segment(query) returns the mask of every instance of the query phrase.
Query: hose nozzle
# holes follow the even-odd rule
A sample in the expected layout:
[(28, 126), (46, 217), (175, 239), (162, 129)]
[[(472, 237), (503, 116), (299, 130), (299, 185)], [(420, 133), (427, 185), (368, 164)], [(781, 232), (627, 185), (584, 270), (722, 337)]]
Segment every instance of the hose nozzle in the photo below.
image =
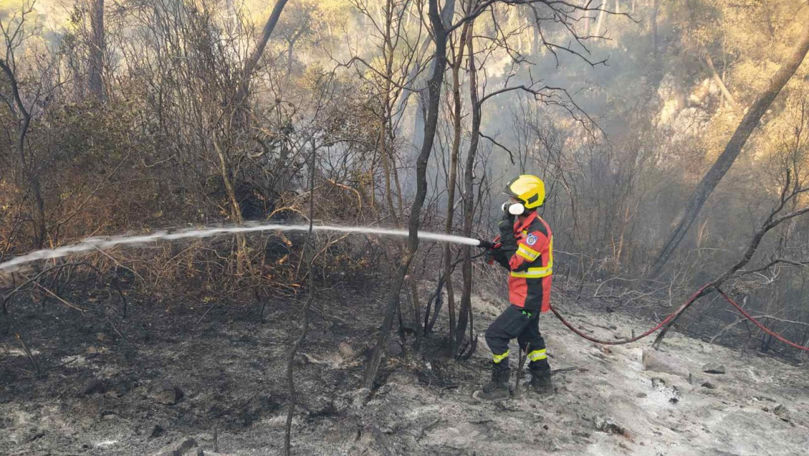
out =
[(477, 240), (479, 241), (478, 247), (486, 249), (492, 249), (496, 246), (493, 242), (481, 239)]

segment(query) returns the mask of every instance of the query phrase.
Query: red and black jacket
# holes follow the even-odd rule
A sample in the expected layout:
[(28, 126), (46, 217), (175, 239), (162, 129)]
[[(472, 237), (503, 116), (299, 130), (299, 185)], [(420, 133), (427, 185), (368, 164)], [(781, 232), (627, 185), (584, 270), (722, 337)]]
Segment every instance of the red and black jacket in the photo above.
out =
[(516, 249), (503, 246), (493, 251), (491, 257), (510, 271), (508, 282), (509, 300), (511, 304), (531, 312), (541, 311), (546, 313), (550, 308), (550, 296), (553, 261), (553, 241), (550, 226), (534, 211), (522, 220), (515, 220), (513, 231), (516, 242)]

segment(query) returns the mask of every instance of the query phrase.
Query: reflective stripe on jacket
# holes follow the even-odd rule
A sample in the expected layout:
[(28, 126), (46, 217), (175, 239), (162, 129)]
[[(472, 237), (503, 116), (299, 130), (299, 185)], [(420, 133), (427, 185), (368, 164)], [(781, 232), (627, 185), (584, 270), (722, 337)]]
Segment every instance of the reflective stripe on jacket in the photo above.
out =
[(550, 308), (550, 296), (553, 262), (553, 241), (550, 226), (534, 212), (522, 221), (516, 220), (514, 226), (514, 232), (517, 243), (517, 250), (508, 260), (510, 273), (508, 281), (509, 297), (510, 303), (529, 311), (536, 311), (547, 312)]

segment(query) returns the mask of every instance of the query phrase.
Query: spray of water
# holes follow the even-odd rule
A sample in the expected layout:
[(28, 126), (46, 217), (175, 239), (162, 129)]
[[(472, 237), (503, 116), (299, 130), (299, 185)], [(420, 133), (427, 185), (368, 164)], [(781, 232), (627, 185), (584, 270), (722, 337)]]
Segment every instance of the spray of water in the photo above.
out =
[[(51, 249), (38, 250), (2, 263), (0, 263), (0, 272), (5, 271), (10, 272), (25, 264), (40, 260), (58, 258), (90, 251), (104, 250), (119, 246), (135, 246), (164, 240), (171, 241), (185, 239), (210, 237), (224, 234), (247, 233), (269, 231), (308, 231), (309, 225), (305, 224), (301, 225), (267, 224), (263, 225), (254, 224), (250, 225), (210, 227), (199, 229), (188, 229), (174, 232), (160, 231), (145, 235), (139, 235), (100, 237), (88, 238), (78, 243)], [(409, 235), (408, 231), (382, 228), (327, 225), (313, 226), (313, 230), (361, 234), (370, 234), (405, 237)], [(421, 239), (475, 246), (479, 246), (482, 242), (477, 239), (459, 236), (419, 231), (417, 236)]]

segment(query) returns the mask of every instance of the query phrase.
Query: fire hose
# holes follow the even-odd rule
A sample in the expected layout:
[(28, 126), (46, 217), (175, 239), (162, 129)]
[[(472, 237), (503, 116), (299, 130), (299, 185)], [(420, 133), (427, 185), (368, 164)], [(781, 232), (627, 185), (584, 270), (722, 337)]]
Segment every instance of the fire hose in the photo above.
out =
[[(620, 345), (634, 342), (650, 335), (666, 325), (686, 310), (689, 306), (706, 292), (710, 288), (715, 286), (711, 283), (707, 283), (699, 289), (683, 304), (658, 324), (641, 334), (631, 338), (612, 341), (603, 340), (592, 337), (584, 333), (575, 327), (565, 319), (555, 307), (551, 305), (550, 309), (561, 322), (573, 332), (583, 338), (596, 343), (606, 345)], [(719, 294), (741, 314), (742, 316), (750, 321), (765, 333), (790, 346), (797, 349), (809, 352), (809, 347), (792, 342), (765, 326), (747, 312), (721, 289), (716, 288)]]
[[(737, 303), (722, 290), (715, 285), (714, 282), (708, 282), (691, 295), (689, 299), (681, 305), (658, 324), (639, 335), (629, 338), (617, 340), (602, 340), (585, 334), (582, 330), (578, 329), (565, 319), (559, 311), (551, 304), (550, 309), (559, 320), (569, 329), (574, 333), (583, 338), (592, 342), (604, 345), (619, 345), (626, 344), (640, 340), (648, 336), (662, 328), (674, 320), (680, 315), (698, 299), (706, 294), (712, 287), (745, 318), (749, 320), (762, 331), (780, 341), (792, 347), (800, 350), (809, 352), (809, 347), (798, 344), (787, 339), (764, 325), (747, 312)], [(497, 248), (491, 242), (480, 240), (480, 247), (488, 249)]]

